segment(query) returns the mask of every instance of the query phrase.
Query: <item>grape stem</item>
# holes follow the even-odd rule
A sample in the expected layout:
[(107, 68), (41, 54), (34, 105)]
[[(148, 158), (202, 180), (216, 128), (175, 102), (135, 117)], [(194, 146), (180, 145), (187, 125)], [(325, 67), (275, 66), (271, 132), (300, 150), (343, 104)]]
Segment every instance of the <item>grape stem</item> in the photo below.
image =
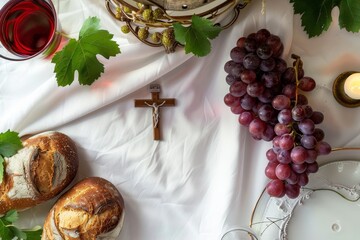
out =
[(297, 105), (298, 99), (298, 83), (299, 85), (298, 72), (299, 66), (301, 63), (301, 61), (300, 56), (296, 55), (297, 54), (292, 54), (291, 56), (294, 60), (295, 58), (295, 64), (294, 68), (295, 72), (296, 85), (295, 100), (295, 106)]
[(331, 151), (335, 152), (335, 151), (350, 150), (360, 150), (360, 147), (334, 147), (336, 148), (332, 148)]

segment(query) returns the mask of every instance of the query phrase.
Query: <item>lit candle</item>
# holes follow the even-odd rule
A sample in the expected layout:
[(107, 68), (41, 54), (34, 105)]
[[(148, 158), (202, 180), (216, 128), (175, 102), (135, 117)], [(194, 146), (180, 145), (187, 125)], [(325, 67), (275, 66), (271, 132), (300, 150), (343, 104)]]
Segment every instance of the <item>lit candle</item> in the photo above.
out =
[(351, 74), (345, 81), (344, 86), (344, 90), (347, 96), (348, 95), (350, 98), (355, 99), (360, 99), (360, 73), (353, 73), (355, 74)]

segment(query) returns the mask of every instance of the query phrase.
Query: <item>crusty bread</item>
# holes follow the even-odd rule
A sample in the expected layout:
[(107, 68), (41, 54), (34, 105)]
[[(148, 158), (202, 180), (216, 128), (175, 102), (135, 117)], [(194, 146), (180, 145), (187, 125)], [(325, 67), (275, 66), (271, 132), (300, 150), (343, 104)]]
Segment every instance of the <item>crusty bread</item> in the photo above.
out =
[(119, 234), (122, 227), (124, 216), (124, 201), (121, 195), (114, 185), (105, 179), (97, 177), (90, 177), (84, 179), (73, 186), (71, 189), (61, 196), (50, 211), (45, 221), (42, 237), (42, 240), (81, 240), (79, 239), (94, 240), (105, 239), (107, 240), (116, 239)]
[(9, 158), (5, 158), (5, 171), (3, 180), (0, 186), (0, 215), (11, 209), (22, 210), (29, 208), (48, 200), (56, 196), (69, 185), (76, 175), (78, 167), (78, 157), (75, 143), (66, 135), (59, 132), (47, 132), (35, 135), (23, 141), (23, 148), (19, 150), (17, 154)]

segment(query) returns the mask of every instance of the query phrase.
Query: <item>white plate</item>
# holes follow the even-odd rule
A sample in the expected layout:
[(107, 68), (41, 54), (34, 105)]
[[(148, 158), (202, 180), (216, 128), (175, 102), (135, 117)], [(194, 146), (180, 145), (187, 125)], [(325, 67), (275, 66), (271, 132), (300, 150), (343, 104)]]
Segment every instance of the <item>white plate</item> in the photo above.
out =
[(343, 240), (354, 239), (354, 236), (360, 236), (360, 230), (359, 224), (360, 216), (360, 161), (337, 161), (322, 165), (317, 173), (309, 175), (309, 183), (301, 192), (299, 197), (295, 199), (290, 199), (286, 197), (280, 199), (270, 197), (265, 191), (260, 197), (253, 214), (251, 221), (251, 227), (258, 235), (261, 240)]

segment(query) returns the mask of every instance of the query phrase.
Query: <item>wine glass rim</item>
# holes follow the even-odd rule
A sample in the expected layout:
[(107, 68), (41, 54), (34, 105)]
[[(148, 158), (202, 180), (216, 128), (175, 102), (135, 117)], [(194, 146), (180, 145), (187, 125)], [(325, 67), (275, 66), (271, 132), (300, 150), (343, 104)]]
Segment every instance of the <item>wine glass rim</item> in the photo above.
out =
[[(53, 42), (54, 39), (57, 32), (58, 23), (59, 23), (56, 10), (52, 0), (42, 0), (51, 6), (50, 7), (52, 13), (54, 17), (54, 26), (55, 26), (52, 32), (51, 36), (46, 44), (41, 50), (36, 53), (32, 55), (26, 56), (22, 55), (18, 55), (13, 53), (13, 55), (18, 57), (19, 58), (4, 56), (4, 55), (0, 53), (0, 57), (7, 60), (14, 61), (23, 61), (31, 59), (45, 52), (48, 48)], [(7, 5), (10, 1), (8, 1), (3, 7)]]

